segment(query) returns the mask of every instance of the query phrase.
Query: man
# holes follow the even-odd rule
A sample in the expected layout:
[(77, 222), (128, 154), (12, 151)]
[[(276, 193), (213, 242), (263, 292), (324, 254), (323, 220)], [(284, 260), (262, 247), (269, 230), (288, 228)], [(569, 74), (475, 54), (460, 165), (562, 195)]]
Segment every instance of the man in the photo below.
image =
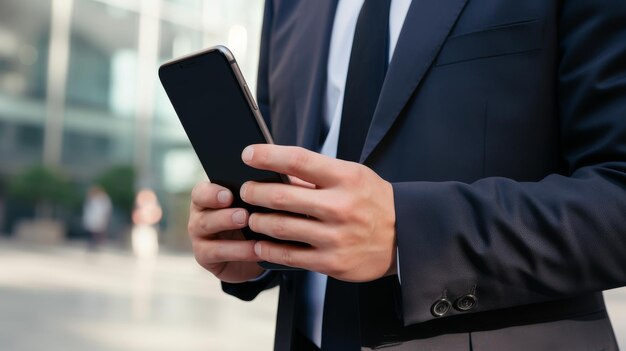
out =
[(88, 246), (90, 250), (97, 250), (104, 243), (112, 212), (112, 204), (110, 198), (104, 189), (100, 185), (96, 185), (89, 188), (83, 207), (83, 225), (89, 234), (89, 242)]
[[(276, 171), (293, 177), (293, 185), (245, 183), (240, 194), (245, 202), (294, 213), (252, 214), (229, 206), (234, 195), (217, 185), (201, 182), (193, 192), (189, 228), (197, 261), (222, 281), (225, 292), (249, 301), (262, 290), (280, 284), (280, 293), (275, 350), (349, 350), (384, 347), (394, 350), (618, 350), (600, 291), (626, 284), (626, 123), (626, 4), (616, 0), (521, 1), (501, 0), (308, 0), (270, 0), (266, 3), (259, 73), (258, 102), (278, 144), (299, 146), (252, 145), (243, 151), (241, 160), (251, 167)], [(241, 240), (240, 228), (247, 227), (275, 238), (305, 242), (307, 247)], [(301, 271), (262, 271), (257, 261), (267, 261), (305, 269)]]

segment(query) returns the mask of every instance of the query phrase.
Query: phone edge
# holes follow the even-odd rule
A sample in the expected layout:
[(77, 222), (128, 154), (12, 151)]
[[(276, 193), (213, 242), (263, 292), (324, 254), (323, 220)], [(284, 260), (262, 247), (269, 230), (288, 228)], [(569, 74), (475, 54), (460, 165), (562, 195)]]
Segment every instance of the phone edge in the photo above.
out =
[[(169, 60), (160, 65), (158, 70), (159, 76), (162, 68), (173, 65), (187, 59), (209, 53), (213, 51), (217, 51), (224, 55), (232, 70), (239, 85), (240, 89), (242, 89), (248, 105), (248, 107), (254, 116), (257, 123), (267, 144), (275, 144), (263, 116), (262, 115), (258, 104), (252, 95), (234, 56), (230, 49), (223, 45), (217, 45), (202, 49), (176, 58), (174, 58)], [(278, 173), (283, 183), (290, 184), (289, 177), (283, 174)], [(258, 108), (253, 108), (255, 103)]]
[[(217, 45), (210, 48), (221, 52), (227, 59), (234, 73), (241, 90), (242, 89), (248, 103), (248, 107), (252, 112), (264, 138), (268, 144), (275, 144), (262, 114), (261, 113), (258, 102), (256, 102), (254, 97), (250, 91), (249, 88), (233, 54), (228, 48), (222, 45)], [(283, 174), (278, 173), (284, 184), (290, 184), (289, 177)]]

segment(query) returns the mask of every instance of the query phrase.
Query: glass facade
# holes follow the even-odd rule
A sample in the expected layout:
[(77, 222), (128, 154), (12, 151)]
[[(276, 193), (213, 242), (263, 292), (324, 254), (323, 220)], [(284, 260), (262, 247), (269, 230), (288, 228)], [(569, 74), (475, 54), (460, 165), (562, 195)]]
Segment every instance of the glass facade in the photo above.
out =
[(137, 100), (139, 96), (137, 89), (139, 22), (140, 14), (136, 9), (120, 8), (108, 3), (90, 0), (74, 0), (70, 23), (66, 92), (64, 102), (64, 110), (61, 157), (60, 162), (64, 168), (85, 181), (92, 179), (112, 165), (125, 164), (133, 164), (133, 131)]
[[(60, 169), (76, 184), (85, 188), (113, 166), (129, 166), (135, 170), (137, 188), (146, 187), (154, 189), (163, 199), (166, 212), (165, 223), (180, 225), (187, 207), (180, 208), (181, 199), (204, 174), (158, 80), (157, 71), (159, 65), (169, 59), (216, 44), (227, 45), (233, 50), (251, 86), (255, 85), (263, 2), (239, 0), (5, 0), (0, 3), (0, 202), (6, 198), (6, 184), (26, 168), (41, 164)], [(12, 219), (10, 213), (0, 225), (0, 232), (10, 232)], [(185, 227), (164, 229), (165, 233), (186, 231)]]
[[(43, 135), (43, 123), (46, 114), (45, 99), (51, 8), (50, 4), (36, 0), (5, 0), (0, 5), (0, 172), (5, 174), (18, 171), (22, 166), (42, 161)], [(24, 18), (32, 19), (26, 22)]]

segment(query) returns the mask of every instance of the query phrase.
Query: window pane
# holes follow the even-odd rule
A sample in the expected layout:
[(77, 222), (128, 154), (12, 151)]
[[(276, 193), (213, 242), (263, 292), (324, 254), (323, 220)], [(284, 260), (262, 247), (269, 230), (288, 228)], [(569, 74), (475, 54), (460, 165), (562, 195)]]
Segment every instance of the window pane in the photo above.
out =
[(13, 173), (24, 165), (40, 161), (43, 138), (41, 124), (45, 116), (45, 101), (47, 62), (50, 22), (50, 2), (36, 0), (2, 0), (0, 4), (0, 122), (3, 126), (0, 136), (0, 173)]
[(88, 179), (96, 177), (113, 164), (133, 164), (133, 136), (136, 102), (140, 93), (137, 90), (139, 15), (135, 7), (129, 6), (119, 7), (115, 1), (88, 0), (75, 0), (71, 22), (70, 48), (63, 137), (62, 164), (66, 169), (84, 179)]
[(105, 112), (105, 116), (117, 116), (130, 117), (134, 112), (136, 93), (136, 87), (138, 29), (139, 22), (137, 13), (92, 0), (76, 0), (72, 17), (69, 68), (66, 99), (68, 107), (84, 107)]

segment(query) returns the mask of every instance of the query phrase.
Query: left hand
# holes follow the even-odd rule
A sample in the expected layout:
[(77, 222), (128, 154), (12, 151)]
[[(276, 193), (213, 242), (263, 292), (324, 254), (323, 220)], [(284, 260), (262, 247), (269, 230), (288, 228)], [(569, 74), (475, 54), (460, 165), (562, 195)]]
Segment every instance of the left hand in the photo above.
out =
[[(266, 241), (256, 242), (254, 249), (259, 258), (266, 261), (323, 273), (338, 279), (355, 282), (371, 281), (396, 272), (395, 213), (392, 186), (367, 167), (357, 163), (334, 159), (297, 147), (262, 144), (247, 147), (242, 154), (243, 162), (254, 168), (273, 171), (301, 179), (291, 184), (247, 182), (241, 187), (241, 199), (250, 204), (308, 216), (296, 216), (284, 213), (251, 213), (248, 223), (252, 230), (283, 240), (290, 240), (308, 243), (310, 248)], [(302, 186), (307, 181), (310, 186)]]

